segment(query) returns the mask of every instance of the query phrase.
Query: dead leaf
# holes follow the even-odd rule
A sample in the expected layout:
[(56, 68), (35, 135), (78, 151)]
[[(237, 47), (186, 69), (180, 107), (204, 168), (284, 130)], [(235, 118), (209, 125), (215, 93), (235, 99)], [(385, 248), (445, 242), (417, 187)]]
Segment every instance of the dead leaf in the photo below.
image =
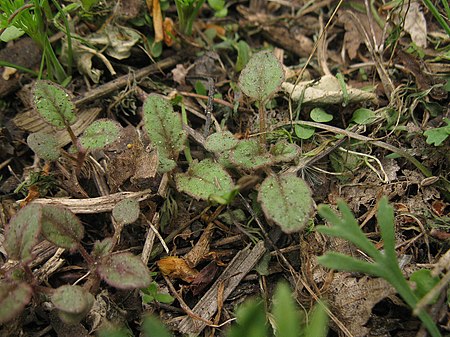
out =
[[(286, 82), (282, 83), (282, 88), (286, 93), (290, 94), (292, 99), (295, 101), (302, 99), (302, 103), (317, 104), (342, 104), (344, 100), (342, 89), (336, 77), (332, 75), (325, 75), (318, 81), (309, 81), (301, 82), (296, 85)], [(348, 102), (353, 103), (369, 101), (375, 102), (377, 101), (377, 97), (375, 93), (365, 91), (348, 86), (346, 88), (349, 97)]]
[(195, 245), (184, 257), (185, 261), (192, 267), (196, 267), (201, 261), (205, 259), (206, 255), (209, 253), (210, 243), (212, 232), (214, 224), (210, 222)]
[(168, 17), (166, 17), (165, 19), (164, 17), (163, 28), (164, 38), (164, 42), (168, 47), (172, 46), (174, 42), (173, 39), (176, 35), (176, 31), (174, 27), (174, 23), (172, 19)]
[(175, 68), (170, 72), (172, 72), (173, 80), (177, 83), (184, 86), (185, 84), (186, 86), (186, 76), (189, 71), (189, 68), (185, 68), (183, 64), (177, 64)]
[(164, 38), (163, 20), (160, 5), (160, 1), (158, 0), (153, 0), (152, 12), (153, 22), (153, 26), (155, 34), (154, 42), (157, 43), (163, 40)]
[(203, 292), (203, 291), (214, 279), (217, 273), (218, 269), (218, 268), (217, 264), (213, 261), (212, 261), (198, 273), (191, 285), (190, 289), (195, 297), (196, 296)]
[(170, 256), (160, 259), (157, 263), (158, 267), (163, 274), (171, 278), (180, 279), (186, 282), (190, 283), (194, 281), (198, 274), (197, 270), (190, 267), (189, 266), (184, 259), (178, 257)]
[(413, 42), (418, 46), (422, 48), (427, 48), (427, 25), (425, 17), (422, 11), (419, 3), (411, 1), (412, 2), (404, 3), (404, 7), (402, 12), (404, 17), (404, 30), (409, 33)]

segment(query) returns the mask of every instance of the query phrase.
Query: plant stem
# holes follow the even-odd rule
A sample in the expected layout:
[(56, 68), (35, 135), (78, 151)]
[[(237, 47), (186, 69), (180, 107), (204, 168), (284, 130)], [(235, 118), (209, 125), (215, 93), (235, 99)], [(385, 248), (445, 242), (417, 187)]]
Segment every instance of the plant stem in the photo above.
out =
[(261, 150), (265, 149), (266, 143), (266, 119), (265, 102), (260, 101), (258, 109), (259, 113), (259, 128), (260, 136), (259, 134), (260, 144)]

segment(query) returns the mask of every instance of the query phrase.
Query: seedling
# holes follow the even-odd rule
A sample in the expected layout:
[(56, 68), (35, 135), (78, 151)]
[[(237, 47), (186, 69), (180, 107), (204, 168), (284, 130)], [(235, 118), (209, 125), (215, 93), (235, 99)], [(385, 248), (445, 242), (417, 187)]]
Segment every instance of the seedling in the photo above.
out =
[[(317, 226), (316, 230), (321, 233), (341, 238), (347, 240), (355, 245), (371, 258), (374, 262), (367, 262), (340, 253), (330, 252), (318, 258), (320, 264), (326, 267), (333, 269), (352, 272), (358, 272), (383, 278), (393, 286), (408, 305), (414, 310), (418, 302), (419, 298), (409, 286), (407, 281), (404, 277), (397, 261), (397, 257), (395, 251), (394, 214), (393, 207), (389, 205), (386, 197), (382, 197), (378, 205), (377, 217), (381, 232), (381, 236), (384, 244), (384, 252), (380, 252), (369, 240), (360, 228), (356, 220), (348, 206), (342, 200), (337, 203), (342, 216), (341, 218), (326, 205), (320, 205), (318, 211), (320, 215), (333, 225), (332, 227), (322, 226)], [(442, 336), (437, 327), (428, 313), (422, 310), (417, 314), (429, 332), (434, 337)]]
[(284, 72), (281, 64), (272, 52), (264, 51), (252, 56), (245, 67), (242, 71), (239, 78), (239, 86), (244, 93), (246, 95), (255, 100), (258, 104), (259, 116), (259, 124), (260, 140), (261, 150), (266, 146), (266, 115), (265, 106), (268, 100), (279, 88), (284, 80)]
[(76, 215), (66, 208), (48, 205), (41, 205), (32, 203), (21, 209), (11, 220), (6, 228), (4, 245), (10, 259), (19, 261), (17, 267), (0, 282), (0, 324), (7, 322), (19, 315), (30, 301), (32, 296), (38, 292), (49, 294), (52, 302), (58, 310), (60, 316), (65, 322), (72, 323), (80, 322), (93, 305), (93, 296), (86, 290), (77, 286), (64, 285), (55, 290), (42, 287), (37, 287), (38, 283), (29, 266), (34, 257), (33, 248), (44, 238), (56, 246), (64, 248), (73, 253), (78, 251), (85, 260), (94, 278), (103, 280), (112, 286), (122, 289), (146, 288), (150, 283), (151, 279), (148, 269), (138, 257), (126, 252), (122, 253), (111, 253), (114, 246), (112, 240), (108, 238), (95, 244), (93, 251), (91, 255), (87, 252), (81, 243), (84, 233), (84, 228)]
[[(34, 88), (34, 108), (43, 120), (56, 129), (66, 129), (70, 136), (71, 140), (77, 151), (77, 168), (80, 169), (83, 164), (86, 152), (104, 148), (118, 138), (122, 128), (117, 122), (106, 119), (101, 119), (94, 122), (87, 128), (82, 136), (78, 140), (71, 126), (76, 122), (75, 107), (68, 92), (63, 88), (49, 81), (37, 81)], [(53, 161), (58, 159), (61, 153), (69, 155), (59, 148), (58, 141), (54, 135), (42, 132), (38, 132), (29, 135), (27, 142), (31, 149), (41, 158), (45, 160)]]
[(191, 35), (194, 21), (197, 18), (199, 11), (205, 0), (175, 0), (178, 15), (179, 23), (179, 28), (182, 34)]
[(42, 78), (44, 62), (48, 73), (48, 78), (63, 83), (67, 78), (67, 74), (57, 58), (55, 53), (49, 40), (49, 33), (46, 21), (46, 17), (51, 18), (52, 14), (48, 1), (43, 1), (33, 0), (26, 4), (24, 0), (5, 0), (0, 2), (0, 36), (3, 41), (17, 38), (24, 33), (31, 37), (39, 46), (43, 52), (42, 62), (40, 72), (40, 78)]

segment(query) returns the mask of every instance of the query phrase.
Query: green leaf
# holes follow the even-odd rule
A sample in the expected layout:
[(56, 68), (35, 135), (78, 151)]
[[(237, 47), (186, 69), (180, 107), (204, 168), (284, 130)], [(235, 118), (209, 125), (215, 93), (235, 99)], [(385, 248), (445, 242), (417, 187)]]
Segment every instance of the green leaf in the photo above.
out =
[(86, 290), (79, 286), (63, 285), (55, 290), (51, 297), (52, 302), (58, 310), (58, 314), (63, 321), (68, 324), (77, 324), (84, 318), (91, 308), (94, 302), (94, 297)]
[(92, 252), (92, 256), (96, 259), (102, 257), (104, 257), (113, 251), (113, 238), (109, 237), (108, 237), (99, 242), (98, 240), (94, 242), (94, 246)]
[(214, 162), (210, 159), (206, 159), (200, 162), (193, 162), (186, 173), (180, 173), (175, 175), (175, 181), (178, 190), (187, 194), (197, 199), (207, 200), (210, 195), (222, 195), (228, 192), (234, 188), (234, 185), (232, 179), (228, 173), (224, 170), (220, 164)]
[(329, 114), (324, 110), (321, 108), (315, 108), (311, 110), (310, 115), (311, 119), (316, 122), (320, 123), (324, 123), (329, 122), (333, 119), (333, 115)]
[(376, 115), (372, 110), (365, 108), (358, 108), (353, 114), (351, 121), (357, 124), (363, 125), (368, 124), (372, 122), (376, 119)]
[(7, 42), (18, 39), (21, 36), (26, 33), (23, 30), (12, 25), (7, 27), (6, 28), (0, 36), (0, 40), (4, 42)]
[(278, 142), (270, 149), (270, 153), (273, 157), (273, 161), (274, 163), (283, 162), (287, 162), (291, 161), (297, 157), (300, 152), (300, 149), (296, 144), (290, 143), (284, 140)]
[(277, 91), (284, 80), (284, 72), (281, 64), (272, 52), (264, 51), (253, 55), (239, 76), (239, 86), (244, 93), (246, 95), (258, 101), (264, 101)]
[(152, 143), (157, 147), (160, 163), (159, 171), (162, 173), (170, 170), (174, 165), (179, 153), (184, 147), (186, 139), (186, 134), (183, 130), (180, 116), (173, 111), (173, 108), (169, 101), (157, 94), (150, 94), (144, 104), (144, 127), (147, 132)]
[(445, 126), (437, 128), (430, 129), (425, 131), (424, 134), (427, 137), (426, 142), (427, 144), (431, 144), (435, 146), (439, 146), (447, 139), (450, 134), (450, 119), (444, 117), (444, 121), (448, 124)]
[(63, 207), (50, 205), (42, 206), (42, 217), (41, 219), (42, 233), (47, 240), (60, 247), (72, 251), (76, 250), (80, 242), (84, 235), (84, 228), (78, 218), (69, 210)]
[(33, 259), (32, 249), (39, 241), (39, 236), (41, 228), (40, 220), (41, 214), (41, 207), (36, 204), (29, 204), (20, 210), (10, 221), (6, 228), (4, 245), (10, 259), (16, 260), (20, 260), (24, 263), (27, 263)]
[(221, 153), (233, 149), (239, 142), (230, 131), (224, 131), (222, 132), (218, 132), (214, 133), (207, 137), (205, 144), (205, 148), (209, 151), (215, 153)]
[(130, 224), (134, 222), (138, 219), (140, 212), (139, 202), (135, 199), (130, 198), (124, 199), (117, 203), (112, 210), (112, 214), (114, 218), (118, 223), (125, 224)]
[(133, 333), (127, 328), (125, 327), (110, 326), (102, 328), (98, 331), (98, 337), (132, 337)]
[(310, 218), (313, 212), (313, 201), (310, 189), (304, 180), (300, 179), (294, 174), (285, 174), (281, 175), (273, 175), (266, 178), (260, 186), (258, 194), (258, 201), (260, 202), (266, 218), (275, 222), (286, 233), (290, 233), (300, 231), (306, 224)]
[(155, 300), (158, 302), (167, 304), (171, 304), (173, 303), (175, 299), (169, 294), (163, 293), (159, 293), (155, 295)]
[(310, 138), (314, 135), (315, 131), (315, 128), (307, 126), (300, 125), (296, 124), (294, 127), (294, 130), (297, 137), (305, 140)]
[(309, 320), (304, 332), (304, 336), (309, 337), (309, 336), (320, 337), (326, 337), (328, 330), (328, 316), (325, 309), (325, 303), (321, 302), (315, 305), (312, 310), (312, 313)]
[(110, 285), (120, 289), (128, 289), (145, 288), (151, 283), (151, 279), (148, 268), (144, 264), (139, 258), (130, 253), (118, 253), (103, 259), (103, 260), (99, 265), (97, 270), (100, 276)]
[(237, 51), (238, 53), (236, 62), (235, 67), (235, 71), (239, 72), (245, 67), (248, 62), (250, 58), (251, 50), (250, 46), (243, 40), (240, 40), (237, 44)]
[(83, 134), (80, 138), (80, 144), (84, 149), (89, 150), (103, 149), (109, 144), (113, 143), (119, 137), (121, 128), (120, 124), (116, 122), (109, 119), (101, 119), (94, 121), (91, 125), (87, 127)]
[(230, 160), (237, 166), (243, 169), (251, 170), (255, 170), (262, 167), (270, 165), (274, 162), (268, 152), (262, 152), (260, 144), (256, 139), (241, 140), (231, 152)]
[(252, 299), (245, 302), (237, 309), (236, 314), (236, 320), (237, 324), (232, 325), (226, 336), (229, 337), (264, 337), (268, 336), (267, 333), (266, 316), (265, 318), (264, 303), (260, 300)]
[(58, 141), (55, 135), (53, 135), (42, 131), (30, 134), (27, 138), (27, 143), (30, 148), (41, 158), (45, 160), (54, 161), (58, 159), (60, 155), (60, 148), (58, 144)]
[(76, 117), (74, 113), (75, 107), (67, 91), (58, 85), (49, 81), (37, 80), (34, 89), (34, 101), (33, 101), (35, 109), (46, 122), (59, 129), (63, 129), (67, 126), (75, 123)]
[(172, 337), (172, 335), (167, 329), (161, 322), (159, 319), (151, 315), (146, 315), (143, 320), (142, 326), (142, 330), (144, 337)]
[(299, 337), (301, 332), (300, 325), (300, 314), (297, 306), (292, 296), (292, 292), (287, 284), (283, 282), (278, 283), (278, 284), (273, 297), (273, 303), (272, 312), (275, 324), (275, 337)]
[(333, 252), (329, 252), (324, 255), (318, 257), (318, 262), (323, 266), (335, 270), (353, 272), (363, 273), (379, 277), (385, 276), (382, 270), (374, 264), (351, 257), (340, 253)]
[[(414, 272), (410, 277), (410, 281), (415, 283), (414, 292), (419, 299), (426, 295), (431, 289), (439, 283), (440, 278), (436, 276), (433, 276), (431, 271), (426, 269), (421, 269)], [(437, 294), (432, 303), (434, 303), (437, 301), (439, 294)]]
[(3, 324), (17, 317), (22, 312), (26, 305), (30, 302), (32, 294), (32, 288), (26, 283), (7, 283), (3, 281), (0, 281), (0, 324)]
[(395, 267), (397, 267), (397, 255), (395, 249), (395, 232), (394, 211), (393, 207), (389, 205), (388, 200), (386, 196), (381, 198), (378, 204), (377, 217), (378, 224), (380, 228), (381, 234), (384, 244), (384, 255), (387, 260), (395, 264)]

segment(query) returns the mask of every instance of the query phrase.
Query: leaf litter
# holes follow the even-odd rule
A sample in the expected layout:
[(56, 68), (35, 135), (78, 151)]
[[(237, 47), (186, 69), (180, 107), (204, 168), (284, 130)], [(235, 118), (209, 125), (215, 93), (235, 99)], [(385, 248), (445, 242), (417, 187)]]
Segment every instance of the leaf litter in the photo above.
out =
[[(5, 320), (34, 317), (33, 308), (23, 311), (35, 293), (28, 283), (12, 279), (15, 259), (39, 272), (47, 288), (78, 284), (95, 298), (80, 309), (84, 317), (67, 317), (58, 303), (60, 321), (46, 311), (44, 319), (15, 327), (32, 334), (47, 328), (59, 331), (73, 319), (78, 329), (92, 330), (111, 323), (113, 314), (123, 323), (137, 322), (143, 312), (153, 312), (178, 334), (224, 336), (215, 328), (226, 322), (239, 303), (258, 293), (258, 279), (265, 294), (272, 294), (279, 279), (290, 280), (297, 301), (309, 310), (319, 297), (328, 301), (331, 331), (349, 336), (415, 335), (420, 329), (420, 321), (408, 311), (395, 290), (385, 280), (358, 273), (331, 271), (318, 264), (317, 257), (331, 250), (366, 259), (351, 243), (314, 232), (314, 226), (325, 224), (315, 213), (315, 204), (335, 205), (340, 198), (347, 202), (368, 238), (382, 251), (383, 245), (375, 219), (377, 202), (385, 195), (396, 208), (395, 229), (397, 256), (406, 279), (424, 266), (431, 269), (448, 250), (449, 214), (448, 90), (449, 72), (444, 29), (417, 1), (399, 6), (377, 2), (366, 8), (366, 2), (356, 1), (350, 6), (325, 6), (321, 3), (243, 1), (227, 5), (227, 16), (219, 19), (207, 2), (203, 5), (191, 36), (180, 35), (166, 19), (179, 22), (174, 3), (154, 0), (151, 8), (132, 2), (116, 7), (106, 0), (74, 21), (71, 52), (66, 38), (60, 42), (63, 61), (72, 53), (75, 63), (71, 80), (62, 87), (20, 73), (36, 90), (33, 112), (17, 93), (17, 72), (2, 79), (0, 139), (0, 160), (1, 221), (7, 238), (0, 246), (3, 256), (1, 289), (10, 311)], [(176, 300), (171, 306), (157, 301), (145, 304), (137, 292), (130, 295), (129, 289), (146, 288), (154, 281), (157, 289), (168, 289)], [(436, 314), (433, 319), (443, 332), (448, 330), (443, 301), (430, 304)], [(37, 208), (45, 222), (25, 224), (17, 220)], [(19, 202), (37, 190), (37, 200), (19, 211)], [(46, 164), (55, 183), (44, 185), (42, 178)], [(52, 134), (49, 148), (38, 149), (47, 134)], [(39, 70), (34, 59), (17, 63)], [(268, 250), (264, 271), (255, 267)], [(98, 260), (95, 268), (89, 265), (84, 253)], [(0, 46), (2, 54), (21, 41)], [(25, 45), (25, 52), (36, 55), (35, 46)], [(276, 62), (267, 65), (275, 74), (262, 67), (267, 60)], [(205, 134), (204, 126), (210, 118), (211, 128)], [(434, 277), (449, 273), (445, 266)], [(242, 184), (244, 177), (252, 177), (251, 184)], [(35, 110), (47, 110), (41, 119)], [(107, 120), (104, 130), (95, 126)], [(256, 71), (256, 80), (245, 75)]]

